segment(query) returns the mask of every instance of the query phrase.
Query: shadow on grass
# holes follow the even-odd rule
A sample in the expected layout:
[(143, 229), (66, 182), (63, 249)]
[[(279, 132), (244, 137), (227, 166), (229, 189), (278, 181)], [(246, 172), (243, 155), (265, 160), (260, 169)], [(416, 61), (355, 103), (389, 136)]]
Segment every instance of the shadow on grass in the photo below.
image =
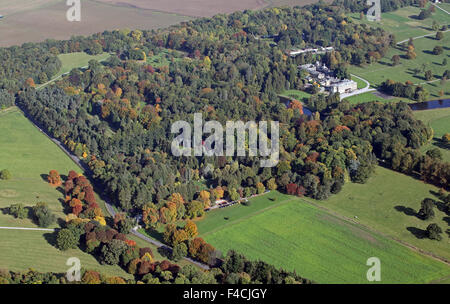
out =
[(421, 239), (427, 238), (427, 234), (426, 230), (424, 230), (414, 227), (407, 227), (406, 229), (413, 234), (416, 238)]
[(443, 216), (443, 220), (448, 224), (446, 225), (450, 226), (450, 217), (449, 216), (445, 216), (444, 218)]
[(56, 239), (58, 232), (58, 230), (53, 231), (55, 232), (49, 233), (51, 232), (43, 234), (44, 237), (47, 242), (51, 245), (55, 247), (56, 247)]

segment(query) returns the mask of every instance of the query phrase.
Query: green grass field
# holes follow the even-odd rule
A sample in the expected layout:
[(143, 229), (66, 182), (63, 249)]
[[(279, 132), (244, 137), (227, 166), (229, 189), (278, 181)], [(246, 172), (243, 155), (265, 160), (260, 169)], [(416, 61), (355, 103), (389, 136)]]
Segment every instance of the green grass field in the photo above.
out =
[(350, 218), (358, 217), (357, 221), (364, 225), (371, 227), (385, 234), (408, 243), (419, 248), (450, 260), (450, 244), (448, 235), (444, 232), (442, 241), (436, 241), (425, 238), (421, 239), (416, 236), (421, 234), (430, 223), (436, 223), (445, 231), (448, 227), (448, 216), (435, 208), (435, 218), (425, 222), (413, 215), (406, 215), (418, 211), (422, 200), (427, 197), (437, 199), (430, 191), (439, 191), (436, 187), (424, 183), (411, 177), (381, 167), (377, 167), (375, 175), (365, 184), (346, 184), (341, 192), (325, 201), (315, 202), (322, 206)]
[[(64, 219), (63, 205), (60, 201), (63, 197), (62, 193), (50, 185), (43, 179), (42, 174), (47, 174), (51, 169), (55, 169), (62, 174), (66, 174), (70, 170), (80, 171), (78, 167), (53, 143), (32, 125), (17, 108), (10, 108), (0, 112), (0, 140), (1, 144), (0, 155), (0, 168), (6, 168), (12, 173), (13, 179), (6, 181), (0, 181), (0, 208), (5, 208), (14, 203), (22, 203), (27, 206), (31, 206), (40, 201), (47, 202), (50, 208), (60, 219)], [(68, 257), (79, 257), (83, 267), (99, 270), (108, 275), (118, 275), (129, 277), (127, 273), (118, 267), (100, 265), (92, 256), (79, 250), (70, 250), (66, 252), (61, 252), (52, 245), (54, 240), (50, 232), (34, 231), (0, 230), (0, 268), (6, 268), (12, 270), (23, 270), (31, 267), (40, 271), (65, 271), (69, 268), (65, 264)], [(15, 227), (24, 227), (37, 228), (36, 224), (29, 219), (19, 220), (0, 211), (0, 226)], [(56, 223), (52, 227), (58, 227)]]
[(421, 148), (423, 152), (436, 147), (442, 151), (443, 160), (450, 162), (450, 150), (445, 148), (441, 143), (442, 136), (446, 133), (450, 133), (450, 108), (443, 108), (441, 109), (426, 110), (420, 111), (415, 111), (414, 114), (416, 118), (422, 120), (426, 124), (432, 127), (434, 131), (434, 136), (430, 143)]
[(357, 84), (357, 88), (359, 89), (364, 88), (366, 87), (366, 83), (362, 80), (356, 77), (352, 76), (351, 75), (351, 80), (355, 81)]
[[(449, 67), (442, 65), (443, 59), (450, 57), (450, 50), (446, 47), (450, 42), (450, 32), (444, 33), (444, 39), (439, 41), (432, 37), (421, 38), (414, 40), (414, 44), (417, 56), (415, 60), (409, 60), (404, 57), (406, 51), (400, 47), (391, 48), (386, 55), (379, 62), (362, 67), (354, 66), (349, 67), (350, 73), (360, 76), (369, 81), (373, 87), (377, 87), (387, 79), (403, 82), (410, 80), (415, 84), (422, 84), (430, 93), (429, 99), (436, 99), (440, 98), (439, 91), (443, 90), (444, 94), (443, 98), (450, 98), (450, 82), (448, 81), (442, 85), (439, 80), (444, 72)], [(395, 35), (398, 42), (409, 38), (434, 33), (431, 27), (433, 19), (442, 25), (450, 23), (450, 17), (442, 11), (437, 9), (435, 13), (431, 17), (424, 20), (418, 20), (416, 17), (421, 10), (416, 7), (405, 7), (393, 12), (382, 14), (382, 19), (380, 23), (361, 21), (374, 26), (378, 26)], [(426, 81), (423, 70), (432, 70), (435, 82), (425, 84)], [(439, 55), (432, 54), (432, 50), (436, 45), (443, 46), (444, 50), (443, 54)], [(401, 55), (400, 65), (392, 66), (391, 58), (395, 55)], [(353, 17), (356, 22), (361, 22), (356, 14)], [(414, 73), (416, 69), (420, 70), (419, 73)]]
[(352, 104), (356, 104), (374, 101), (387, 102), (391, 102), (400, 100), (404, 100), (407, 101), (405, 99), (397, 98), (385, 99), (381, 97), (377, 96), (371, 92), (367, 92), (365, 93), (364, 93), (345, 98), (345, 100), (347, 100)]
[(382, 13), (381, 22), (370, 22), (365, 19), (361, 21), (360, 18), (359, 13), (355, 13), (350, 15), (356, 22), (364, 23), (373, 26), (378, 26), (390, 33), (394, 33), (398, 42), (409, 38), (428, 34), (433, 32), (431, 26), (434, 20), (441, 25), (448, 24), (449, 20), (449, 16), (444, 12), (438, 9), (433, 13), (431, 17), (424, 20), (420, 20), (416, 18), (420, 12), (421, 8), (409, 6), (410, 7), (403, 7), (400, 9), (392, 12)]
[[(63, 211), (63, 206), (60, 200), (64, 198), (63, 194), (44, 180), (45, 175), (49, 173), (50, 170), (55, 169), (62, 175), (66, 175), (70, 169), (81, 173), (79, 168), (51, 141), (43, 134), (38, 131), (23, 115), (17, 108), (11, 108), (0, 113), (0, 141), (2, 144), (0, 151), (0, 168), (6, 168), (12, 173), (13, 179), (6, 181), (0, 181), (0, 208), (4, 208), (14, 203), (23, 203), (24, 205), (31, 206), (41, 201), (47, 202), (51, 210), (60, 218), (65, 218)], [(33, 222), (28, 219), (22, 220), (15, 219), (11, 216), (0, 213), (0, 226), (38, 227)], [(59, 226), (54, 223), (53, 227)]]
[[(366, 273), (369, 268), (366, 264), (368, 257), (378, 257), (381, 261), (381, 283), (425, 283), (450, 275), (450, 268), (442, 263), (420, 255), (397, 243), (374, 233), (360, 226), (341, 219), (295, 197), (278, 194), (275, 202), (269, 202), (272, 193), (251, 201), (252, 205), (263, 204), (260, 208), (254, 207), (254, 212), (244, 211), (248, 207), (240, 206), (223, 209), (223, 214), (219, 214), (222, 210), (208, 214), (204, 220), (205, 224), (197, 223), (201, 234), (206, 240), (225, 253), (228, 249), (234, 249), (253, 259), (261, 259), (276, 266), (291, 270), (320, 283), (367, 283)], [(226, 224), (222, 219), (225, 215), (230, 217)], [(272, 203), (278, 206), (267, 209)], [(239, 209), (247, 215), (238, 214)]]

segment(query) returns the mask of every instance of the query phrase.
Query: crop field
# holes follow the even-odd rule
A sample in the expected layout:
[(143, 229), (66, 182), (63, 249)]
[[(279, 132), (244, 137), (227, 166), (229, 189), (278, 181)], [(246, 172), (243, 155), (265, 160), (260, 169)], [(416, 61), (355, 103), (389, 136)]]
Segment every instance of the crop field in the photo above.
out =
[(56, 0), (9, 0), (0, 2), (0, 14), (5, 15), (0, 21), (0, 46), (19, 45), (26, 42), (39, 42), (49, 38), (58, 39), (68, 39), (74, 35), (88, 35), (106, 30), (111, 30), (127, 28), (134, 29), (154, 29), (168, 26), (193, 18), (182, 15), (151, 10), (145, 10), (129, 6), (118, 6), (91, 0), (83, 0), (81, 6), (81, 22), (69, 22), (66, 18), (66, 13), (69, 8), (64, 1)]
[[(265, 210), (264, 206), (272, 204), (267, 202), (273, 193), (252, 200), (252, 205), (265, 204), (261, 209), (243, 216), (238, 215), (237, 211), (224, 209), (223, 214), (215, 213), (208, 214), (204, 220), (205, 224), (198, 223), (201, 237), (225, 253), (232, 248), (243, 253), (249, 258), (263, 260), (278, 267), (293, 270), (320, 283), (367, 283), (366, 274), (368, 267), (365, 263), (369, 257), (379, 257), (382, 266), (381, 283), (424, 283), (439, 279), (450, 275), (450, 267), (442, 263), (421, 255), (393, 241), (374, 233), (363, 227), (344, 220), (298, 198), (279, 194), (273, 203), (278, 205)], [(221, 216), (229, 217), (228, 223), (222, 221)], [(246, 206), (238, 206), (231, 208), (245, 210)]]
[[(420, 208), (421, 201), (425, 198), (438, 199), (432, 194), (439, 190), (435, 187), (410, 177), (378, 166), (375, 174), (366, 184), (358, 184), (350, 183), (345, 185), (340, 193), (332, 196), (327, 201), (319, 201), (315, 203), (333, 211), (353, 219), (357, 216), (357, 221), (362, 224), (394, 238), (399, 239), (425, 251), (431, 252), (446, 259), (450, 259), (450, 246), (449, 237), (444, 231), (448, 229), (449, 217), (444, 213), (435, 208), (435, 219), (424, 221), (418, 218), (416, 214)], [(422, 238), (425, 229), (431, 223), (436, 223), (444, 230), (442, 241), (438, 241)]]
[[(0, 140), (1, 144), (0, 155), (0, 168), (7, 168), (12, 174), (12, 179), (7, 181), (0, 181), (0, 207), (3, 212), (0, 212), (0, 226), (13, 227), (25, 227), (34, 228), (38, 227), (29, 219), (16, 219), (10, 215), (4, 214), (4, 208), (14, 203), (22, 203), (27, 206), (31, 206), (41, 201), (46, 202), (52, 211), (58, 216), (60, 220), (64, 218), (62, 198), (63, 194), (46, 182), (44, 177), (51, 169), (55, 169), (62, 174), (66, 174), (70, 170), (76, 170), (80, 172), (79, 168), (54, 144), (36, 129), (22, 114), (17, 108), (11, 108), (0, 112)], [(31, 267), (40, 271), (65, 271), (69, 268), (65, 265), (67, 258), (72, 256), (79, 257), (83, 267), (100, 270), (106, 274), (128, 276), (120, 267), (102, 266), (91, 256), (77, 249), (61, 252), (53, 246), (54, 237), (50, 232), (36, 231), (6, 230), (0, 229), (0, 268), (7, 268), (11, 270), (23, 270)], [(59, 225), (55, 224), (50, 228), (55, 228)]]
[(450, 150), (444, 147), (441, 141), (442, 136), (447, 133), (450, 133), (450, 108), (441, 108), (443, 109), (438, 109), (418, 111), (414, 112), (416, 118), (421, 120), (432, 127), (434, 131), (434, 136), (432, 140), (429, 144), (422, 147), (422, 151), (426, 151), (432, 148), (436, 147), (440, 149), (444, 160), (450, 162)]

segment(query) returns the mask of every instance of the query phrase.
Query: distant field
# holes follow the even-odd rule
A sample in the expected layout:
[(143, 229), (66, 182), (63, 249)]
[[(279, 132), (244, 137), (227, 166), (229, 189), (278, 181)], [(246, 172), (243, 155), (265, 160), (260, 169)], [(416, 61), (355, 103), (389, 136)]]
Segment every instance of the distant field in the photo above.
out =
[(432, 148), (436, 147), (440, 149), (442, 153), (444, 160), (450, 162), (450, 150), (443, 147), (440, 143), (442, 136), (446, 133), (450, 133), (450, 108), (444, 108), (442, 109), (438, 109), (419, 111), (414, 112), (415, 117), (421, 120), (432, 127), (434, 131), (434, 137), (430, 143), (422, 148), (422, 151), (426, 151)]
[(450, 260), (450, 244), (448, 235), (444, 232), (442, 242), (426, 239), (419, 239), (420, 235), (430, 223), (436, 223), (445, 231), (448, 227), (448, 217), (442, 212), (435, 209), (436, 216), (433, 220), (423, 221), (413, 215), (407, 215), (404, 210), (410, 208), (418, 212), (422, 200), (427, 197), (437, 199), (430, 191), (438, 192), (437, 188), (405, 175), (378, 166), (375, 175), (365, 184), (346, 184), (340, 193), (332, 196), (327, 201), (316, 201), (317, 204), (351, 218), (358, 217), (357, 221), (364, 225), (374, 228), (383, 233)]
[[(69, 22), (66, 18), (66, 13), (69, 8), (64, 1), (46, 0), (40, 0), (37, 2), (29, 0), (9, 0), (0, 2), (0, 14), (5, 15), (0, 21), (0, 46), (7, 46), (21, 44), (27, 42), (36, 42), (43, 41), (50, 38), (57, 39), (68, 39), (74, 35), (88, 35), (106, 30), (112, 30), (125, 28), (136, 29), (154, 29), (169, 26), (192, 18), (172, 13), (167, 13), (130, 7), (116, 6), (91, 0), (85, 0), (81, 1), (81, 22)], [(7, 12), (12, 2), (14, 4), (14, 8)]]
[[(404, 55), (406, 51), (400, 47), (391, 48), (386, 55), (379, 62), (362, 67), (350, 66), (349, 70), (351, 73), (362, 77), (370, 82), (372, 86), (377, 87), (387, 79), (403, 82), (410, 80), (415, 84), (420, 84), (430, 92), (430, 99), (434, 99), (441, 98), (438, 91), (443, 90), (444, 94), (443, 98), (450, 98), (450, 83), (448, 80), (443, 86), (439, 81), (443, 73), (449, 66), (442, 66), (442, 59), (450, 57), (450, 51), (446, 46), (450, 44), (450, 32), (444, 33), (444, 39), (439, 41), (433, 37), (435, 36), (416, 39), (414, 42), (417, 58), (413, 60), (406, 59)], [(422, 20), (417, 19), (417, 15), (421, 12), (418, 7), (405, 7), (396, 11), (382, 14), (382, 19), (379, 23), (359, 20), (359, 14), (351, 14), (356, 21), (368, 24), (372, 26), (378, 26), (395, 35), (397, 42), (414, 37), (435, 33), (431, 27), (433, 21), (437, 21), (441, 25), (450, 24), (450, 16), (439, 9), (429, 18)], [(423, 73), (427, 70), (432, 70), (435, 82), (425, 84), (426, 80)], [(434, 55), (432, 52), (433, 48), (438, 45), (444, 47), (444, 52), (440, 55)], [(400, 65), (392, 66), (391, 58), (395, 55), (401, 55)], [(417, 74), (413, 71), (417, 69), (420, 71)]]
[[(374, 256), (380, 258), (382, 265), (382, 283), (424, 283), (450, 275), (450, 268), (444, 264), (420, 255), (392, 241), (373, 233), (366, 229), (335, 216), (297, 198), (285, 195), (278, 194), (276, 202), (267, 203), (272, 193), (251, 201), (253, 205), (262, 204), (267, 205), (278, 204), (278, 206), (259, 212), (255, 209), (255, 213), (240, 217), (237, 211), (229, 211), (223, 208), (223, 216), (229, 216), (229, 222), (225, 224), (219, 211), (207, 215), (204, 221), (208, 221), (208, 217), (213, 217), (206, 225), (198, 224), (202, 237), (224, 252), (230, 249), (234, 249), (252, 259), (261, 259), (276, 266), (291, 270), (320, 283), (367, 283), (366, 274), (368, 268), (366, 264), (367, 259)], [(245, 206), (238, 206), (233, 208), (246, 212)], [(212, 226), (216, 220), (216, 229)]]
[(5, 0), (0, 2), (0, 14), (5, 15), (0, 21), (0, 46), (19, 45), (26, 42), (38, 42), (47, 39), (68, 39), (74, 35), (88, 35), (106, 30), (110, 30), (126, 28), (135, 29), (151, 29), (162, 28), (198, 17), (212, 16), (221, 13), (229, 13), (240, 10), (251, 9), (260, 9), (270, 6), (286, 6), (303, 5), (315, 2), (318, 0), (231, 0), (227, 1), (215, 0), (154, 0), (150, 1), (144, 0), (81, 0), (81, 22), (70, 22), (66, 20), (66, 13), (69, 7), (62, 0)]

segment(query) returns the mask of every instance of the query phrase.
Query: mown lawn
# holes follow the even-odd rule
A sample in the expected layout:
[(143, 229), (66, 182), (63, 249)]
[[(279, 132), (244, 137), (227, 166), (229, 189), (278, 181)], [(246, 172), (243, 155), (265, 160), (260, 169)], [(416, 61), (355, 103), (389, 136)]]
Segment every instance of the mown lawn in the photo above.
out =
[(206, 240), (225, 253), (232, 248), (252, 259), (261, 259), (278, 267), (296, 271), (297, 273), (321, 283), (367, 283), (366, 274), (369, 268), (366, 264), (368, 257), (378, 257), (381, 262), (381, 283), (424, 283), (450, 275), (450, 268), (442, 263), (420, 255), (405, 247), (393, 241), (371, 232), (361, 226), (350, 223), (297, 198), (284, 197), (284, 202), (277, 202), (278, 206), (262, 212), (257, 212), (249, 217), (238, 219), (235, 223), (229, 224), (217, 223), (217, 229), (200, 235)]
[(70, 72), (72, 69), (77, 68), (88, 66), (89, 61), (92, 60), (103, 61), (109, 58), (111, 54), (104, 53), (97, 55), (90, 55), (84, 52), (73, 52), (75, 53), (62, 54), (58, 55), (58, 57), (62, 63), (62, 66), (59, 72), (56, 76), (58, 76)]
[(352, 104), (356, 104), (369, 102), (373, 101), (388, 102), (397, 101), (401, 99), (395, 98), (389, 99), (385, 99), (378, 96), (377, 96), (371, 92), (367, 92), (365, 93), (364, 93), (345, 98), (345, 100), (347, 100)]
[(307, 99), (312, 95), (308, 93), (303, 91), (297, 90), (285, 90), (285, 91), (280, 94), (280, 95), (296, 99), (296, 100), (303, 101), (307, 100)]
[[(66, 175), (71, 169), (81, 173), (79, 168), (51, 141), (43, 134), (38, 131), (23, 115), (16, 107), (0, 113), (0, 140), (1, 144), (0, 155), (0, 168), (10, 170), (13, 179), (6, 181), (0, 181), (0, 208), (5, 208), (14, 203), (21, 203), (27, 206), (32, 206), (39, 202), (46, 202), (54, 213), (61, 219), (65, 218), (63, 211), (63, 205), (61, 201), (64, 197), (62, 193), (50, 185), (45, 179), (50, 170), (55, 169), (62, 175)], [(30, 219), (18, 220), (9, 215), (4, 214), (0, 212), (0, 226), (38, 227)], [(51, 227), (58, 227), (56, 223)]]
[(450, 244), (448, 235), (444, 232), (442, 241), (437, 241), (426, 238), (421, 238), (426, 227), (431, 223), (437, 223), (444, 231), (448, 229), (449, 218), (445, 213), (435, 209), (435, 218), (425, 222), (414, 215), (420, 208), (421, 201), (426, 197), (438, 199), (431, 193), (439, 190), (435, 187), (410, 177), (378, 166), (375, 174), (366, 184), (347, 183), (339, 194), (332, 196), (327, 201), (316, 201), (316, 203), (345, 216), (352, 218), (356, 216), (359, 223), (374, 228), (382, 233), (401, 240), (424, 250), (450, 260)]
[(430, 143), (424, 146), (421, 150), (425, 152), (432, 148), (438, 148), (442, 151), (443, 160), (450, 162), (450, 150), (444, 146), (441, 140), (442, 136), (446, 133), (450, 133), (450, 108), (444, 108), (440, 109), (436, 109), (419, 111), (414, 112), (415, 117), (421, 120), (426, 124), (432, 127), (434, 131), (434, 136)]

